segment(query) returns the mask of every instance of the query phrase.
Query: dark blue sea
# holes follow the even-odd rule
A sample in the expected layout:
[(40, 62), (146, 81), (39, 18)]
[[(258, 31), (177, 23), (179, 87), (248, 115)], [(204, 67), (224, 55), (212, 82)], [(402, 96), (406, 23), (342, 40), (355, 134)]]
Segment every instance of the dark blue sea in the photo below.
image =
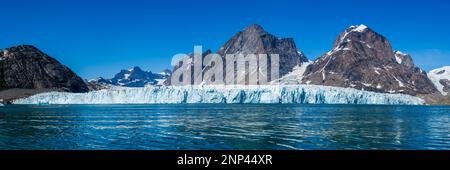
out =
[(324, 105), (248, 104), (244, 105), (236, 104), (214, 104), (182, 105), (46, 105), (42, 106), (32, 105), (10, 105), (0, 108), (0, 149), (5, 150), (87, 150), (192, 150), (203, 149), (226, 150), (329, 150), (339, 149), (364, 150), (381, 149), (386, 150), (450, 150), (450, 107), (440, 106), (386, 106), (364, 105)]

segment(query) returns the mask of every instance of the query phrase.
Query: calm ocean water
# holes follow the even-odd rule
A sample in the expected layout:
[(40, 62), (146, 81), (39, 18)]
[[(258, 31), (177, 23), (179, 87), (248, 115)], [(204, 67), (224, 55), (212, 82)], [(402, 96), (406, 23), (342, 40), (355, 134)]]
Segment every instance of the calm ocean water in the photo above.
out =
[(241, 105), (204, 104), (200, 105), (70, 105), (24, 106), (12, 105), (0, 108), (0, 149), (109, 149), (130, 150), (139, 149), (150, 150), (183, 149), (273, 149), (281, 150), (292, 149), (397, 149), (450, 149), (450, 107), (410, 106), (333, 105)]

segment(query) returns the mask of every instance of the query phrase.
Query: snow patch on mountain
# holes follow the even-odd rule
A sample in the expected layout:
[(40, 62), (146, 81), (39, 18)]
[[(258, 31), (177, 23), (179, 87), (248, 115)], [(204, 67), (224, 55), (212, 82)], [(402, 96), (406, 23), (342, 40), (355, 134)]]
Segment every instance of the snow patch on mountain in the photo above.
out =
[(450, 66), (444, 66), (444, 67), (432, 70), (428, 74), (429, 79), (430, 79), (439, 91), (440, 92), (444, 95), (446, 95), (449, 93), (445, 91), (444, 92), (445, 84), (442, 84), (442, 81), (446, 81), (444, 80), (450, 81)]
[(394, 75), (394, 79), (398, 82), (399, 86), (400, 87), (404, 87), (404, 83), (396, 77)]
[(395, 54), (394, 55), (395, 59), (398, 64), (402, 64), (405, 56), (409, 56), (409, 54), (404, 53), (400, 51), (394, 51)]
[(366, 25), (360, 24), (362, 25), (360, 25), (356, 27), (354, 27), (356, 28), (351, 31), (362, 32), (368, 28)]
[(402, 64), (402, 59), (397, 55), (395, 55), (396, 62), (399, 64)]
[(307, 67), (313, 63), (312, 61), (308, 61), (303, 63), (299, 66), (294, 67), (292, 72), (289, 73), (284, 76), (279, 80), (280, 84), (289, 85), (293, 85), (302, 84), (302, 80)]

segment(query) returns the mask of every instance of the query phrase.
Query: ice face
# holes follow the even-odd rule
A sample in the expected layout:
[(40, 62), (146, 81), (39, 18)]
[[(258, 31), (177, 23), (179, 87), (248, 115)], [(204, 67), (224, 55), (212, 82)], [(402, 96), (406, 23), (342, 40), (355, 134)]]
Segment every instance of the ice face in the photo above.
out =
[(424, 104), (423, 100), (419, 98), (407, 95), (397, 94), (387, 94), (362, 91), (349, 88), (343, 88), (322, 86), (310, 85), (272, 85), (258, 86), (253, 86), (150, 86), (138, 88), (114, 87), (106, 90), (94, 91), (87, 93), (78, 93), (56, 92), (44, 93), (32, 96), (27, 98), (15, 100), (13, 104), (155, 104), (178, 103), (286, 103), (309, 104), (398, 104), (415, 105)]

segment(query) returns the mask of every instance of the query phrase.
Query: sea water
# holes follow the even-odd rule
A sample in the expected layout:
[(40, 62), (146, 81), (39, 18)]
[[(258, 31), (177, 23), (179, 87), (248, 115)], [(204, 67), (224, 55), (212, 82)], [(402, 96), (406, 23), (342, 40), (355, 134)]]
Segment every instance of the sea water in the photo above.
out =
[(291, 150), (295, 149), (304, 150), (363, 149), (442, 149), (446, 150), (450, 149), (450, 107), (440, 106), (404, 106), (382, 105), (310, 105), (288, 104), (155, 104), (151, 105), (8, 105), (0, 108), (0, 149), (31, 149), (48, 150), (61, 149), (78, 150), (83, 149), (104, 150), (166, 150), (205, 149), (224, 150), (254, 150), (258, 149)]

